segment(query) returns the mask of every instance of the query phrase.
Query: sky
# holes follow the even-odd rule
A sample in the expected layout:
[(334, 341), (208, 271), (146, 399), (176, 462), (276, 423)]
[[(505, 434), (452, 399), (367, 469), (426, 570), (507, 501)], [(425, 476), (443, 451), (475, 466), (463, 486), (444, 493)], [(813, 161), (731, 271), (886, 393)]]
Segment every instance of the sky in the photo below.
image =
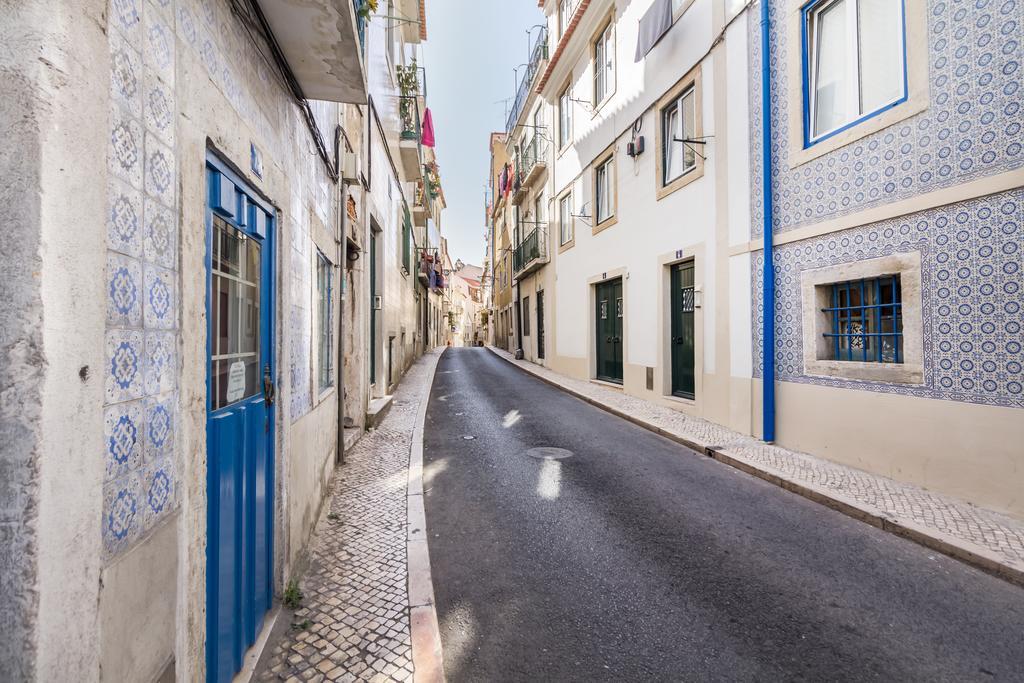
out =
[(426, 72), (427, 104), (431, 111), (435, 130), (437, 155), (447, 207), (441, 219), (442, 236), (446, 237), (452, 262), (460, 258), (467, 263), (481, 266), (485, 251), (484, 193), (489, 171), (489, 136), (491, 132), (504, 131), (507, 110), (515, 96), (514, 68), (528, 61), (528, 30), (545, 19), (535, 0), (426, 0), (427, 40), (423, 45), (422, 62)]

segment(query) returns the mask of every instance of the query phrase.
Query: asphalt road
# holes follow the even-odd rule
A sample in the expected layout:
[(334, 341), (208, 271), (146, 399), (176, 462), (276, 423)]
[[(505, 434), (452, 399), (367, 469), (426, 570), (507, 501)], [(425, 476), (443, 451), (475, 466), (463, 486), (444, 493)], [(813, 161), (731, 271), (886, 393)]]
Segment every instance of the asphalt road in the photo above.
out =
[[(484, 349), (447, 349), (439, 363), (426, 416), (424, 482), (431, 565), (447, 674), (449, 681), (916, 680), (1024, 680), (1024, 590), (857, 521), (693, 452), (587, 404), (529, 376)], [(525, 453), (533, 447), (563, 447), (574, 454), (561, 460), (539, 459)]]

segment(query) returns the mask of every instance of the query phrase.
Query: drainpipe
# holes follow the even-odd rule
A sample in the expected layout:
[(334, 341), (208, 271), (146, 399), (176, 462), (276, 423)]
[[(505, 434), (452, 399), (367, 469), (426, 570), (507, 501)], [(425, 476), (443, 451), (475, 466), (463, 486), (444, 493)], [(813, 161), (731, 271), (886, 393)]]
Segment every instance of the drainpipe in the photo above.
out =
[(346, 222), (348, 185), (343, 180), (340, 184), (340, 216), (339, 220), (340, 238), (339, 270), (340, 274), (338, 290), (339, 294), (338, 321), (337, 329), (338, 333), (336, 372), (337, 394), (337, 445), (336, 460), (337, 464), (344, 464), (345, 449), (344, 444), (344, 428), (345, 416), (344, 395), (345, 391), (344, 376), (344, 320), (345, 316), (344, 305), (345, 301), (344, 290), (347, 279), (347, 237)]
[(760, 0), (761, 10), (761, 43), (762, 57), (761, 72), (762, 110), (762, 160), (763, 236), (764, 265), (763, 270), (763, 312), (762, 348), (763, 368), (762, 376), (763, 442), (770, 443), (775, 441), (775, 334), (774, 319), (775, 307), (773, 247), (772, 157), (771, 137), (771, 81), (769, 43), (770, 20), (768, 0)]

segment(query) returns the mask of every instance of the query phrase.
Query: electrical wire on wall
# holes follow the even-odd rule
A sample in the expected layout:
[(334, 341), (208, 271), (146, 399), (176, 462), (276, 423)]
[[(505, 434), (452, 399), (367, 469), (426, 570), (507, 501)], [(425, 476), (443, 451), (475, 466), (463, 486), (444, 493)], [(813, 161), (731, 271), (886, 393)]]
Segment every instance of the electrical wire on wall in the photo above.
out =
[[(231, 0), (232, 10), (239, 18), (254, 46), (282, 82), (282, 86), (292, 94), (298, 104), (319, 156), (324, 164), (329, 177), (336, 184), (339, 180), (339, 152), (341, 133), (341, 126), (335, 126), (332, 158), (308, 100), (290, 67), (265, 17), (256, 0)], [(269, 58), (250, 29), (250, 24), (256, 22), (271, 53)]]
[[(639, 137), (642, 130), (644, 114), (641, 114), (632, 125), (631, 134), (631, 143), (635, 145)], [(631, 155), (633, 162), (633, 169), (634, 177), (638, 177), (640, 173), (640, 159), (639, 161), (640, 153), (632, 154)]]

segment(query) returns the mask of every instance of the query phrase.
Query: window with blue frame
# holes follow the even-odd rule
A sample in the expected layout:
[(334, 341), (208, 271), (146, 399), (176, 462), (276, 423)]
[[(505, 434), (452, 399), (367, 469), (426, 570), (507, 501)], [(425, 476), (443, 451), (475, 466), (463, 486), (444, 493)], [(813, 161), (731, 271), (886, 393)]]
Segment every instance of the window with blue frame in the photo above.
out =
[(803, 7), (802, 16), (805, 148), (907, 100), (907, 90), (904, 0), (814, 0)]
[(828, 331), (823, 336), (828, 340), (829, 360), (887, 363), (902, 363), (904, 355), (900, 275), (886, 275), (881, 277), (836, 283), (830, 286), (830, 306), (822, 309), (829, 319)]
[(333, 268), (331, 263), (323, 253), (317, 250), (317, 291), (318, 313), (318, 385), (321, 391), (333, 386), (333, 358), (332, 349), (333, 343), (332, 272)]

